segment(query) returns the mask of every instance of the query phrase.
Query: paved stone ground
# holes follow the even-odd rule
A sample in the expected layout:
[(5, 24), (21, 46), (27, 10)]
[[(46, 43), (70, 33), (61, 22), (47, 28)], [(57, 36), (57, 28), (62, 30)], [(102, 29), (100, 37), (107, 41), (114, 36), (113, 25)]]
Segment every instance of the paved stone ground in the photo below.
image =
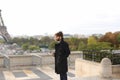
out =
[[(0, 71), (0, 80), (61, 80), (59, 78), (59, 74), (58, 76), (55, 72), (54, 74), (54, 69), (53, 68), (55, 67), (49, 67), (51, 66), (47, 67), (49, 66), (45, 66), (41, 68), (39, 67), (30, 68), (19, 70), (13, 70), (7, 71), (9, 70), (5, 71)], [(68, 75), (68, 80), (101, 80), (99, 78), (94, 76), (95, 77), (90, 77), (76, 78), (75, 75), (75, 70), (73, 69), (69, 69), (69, 72), (67, 73)]]
[[(10, 70), (4, 71), (0, 71), (0, 80), (59, 80), (59, 74), (58, 76), (55, 72), (54, 74), (54, 70), (53, 67), (48, 66), (50, 67), (46, 66), (41, 68), (40, 67), (24, 69), (20, 70), (12, 70), (8, 71)], [(68, 76), (69, 79), (73, 78), (74, 76), (75, 78), (74, 70), (73, 69), (69, 69)]]

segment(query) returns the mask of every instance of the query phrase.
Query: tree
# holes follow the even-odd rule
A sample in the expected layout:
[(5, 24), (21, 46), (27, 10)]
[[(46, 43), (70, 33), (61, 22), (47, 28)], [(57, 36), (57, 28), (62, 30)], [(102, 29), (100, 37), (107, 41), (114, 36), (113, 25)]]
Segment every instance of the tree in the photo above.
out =
[(22, 45), (22, 49), (24, 50), (28, 50), (29, 46), (29, 45), (30, 44), (26, 43)]
[(108, 32), (98, 40), (101, 42), (110, 42), (111, 43), (111, 47), (116, 48), (116, 50), (119, 46), (119, 38), (118, 40), (120, 32), (116, 32), (112, 33), (113, 32)]
[(95, 37), (94, 36), (90, 36), (88, 39), (88, 44), (86, 45), (91, 46), (93, 46), (97, 44), (97, 41)]
[(54, 40), (52, 39), (48, 36), (43, 36), (45, 37), (42, 37), (41, 41), (45, 42), (44, 43), (44, 44), (49, 43)]
[(119, 48), (120, 40), (120, 32), (115, 32), (114, 34), (113, 32), (114, 38), (114, 42), (115, 48)]
[(53, 41), (49, 44), (49, 49), (54, 49), (55, 45), (55, 43), (57, 42)]
[(102, 50), (106, 49), (104, 50), (108, 49), (112, 49), (111, 45), (110, 47), (111, 43), (107, 42), (97, 42), (96, 49), (102, 49)]
[(31, 37), (30, 38), (28, 41), (29, 41), (29, 44), (39, 46), (39, 40), (35, 38)]
[(120, 34), (119, 35), (118, 33), (117, 40), (120, 45)]
[(73, 51), (78, 49), (79, 41), (79, 39), (77, 38), (72, 37), (72, 38), (65, 39), (65, 42), (66, 40), (69, 44), (70, 50), (72, 50)]
[(78, 46), (78, 50), (82, 50), (86, 49), (86, 45), (87, 46), (83, 41), (80, 41)]
[(35, 45), (31, 45), (27, 48), (32, 51), (33, 50), (39, 50), (41, 49), (37, 46)]

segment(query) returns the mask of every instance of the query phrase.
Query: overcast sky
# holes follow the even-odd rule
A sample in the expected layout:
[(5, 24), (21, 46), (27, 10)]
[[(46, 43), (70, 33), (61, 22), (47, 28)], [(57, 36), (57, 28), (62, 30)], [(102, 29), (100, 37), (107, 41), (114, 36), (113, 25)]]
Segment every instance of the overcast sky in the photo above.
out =
[(63, 31), (63, 33), (68, 34), (84, 34), (103, 33), (103, 34), (107, 32), (112, 31), (110, 32), (120, 31), (120, 0), (0, 0), (0, 9), (2, 9), (2, 15), (4, 22), (7, 27), (8, 33), (15, 36), (18, 35), (34, 35), (53, 34), (57, 32), (58, 31)]

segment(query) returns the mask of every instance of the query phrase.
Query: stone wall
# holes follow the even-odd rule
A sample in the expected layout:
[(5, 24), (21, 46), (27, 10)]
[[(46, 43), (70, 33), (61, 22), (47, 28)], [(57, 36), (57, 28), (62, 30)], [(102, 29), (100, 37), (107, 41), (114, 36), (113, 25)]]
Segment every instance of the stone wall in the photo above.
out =
[(81, 59), (76, 59), (75, 66), (75, 71), (76, 77), (81, 77), (92, 76), (96, 76), (97, 74), (97, 77), (100, 73), (100, 64), (98, 63), (93, 62)]
[(0, 56), (0, 67), (4, 67), (4, 62), (3, 64), (4, 60), (4, 57), (2, 56)]
[(37, 66), (41, 65), (41, 57), (36, 55), (12, 55), (8, 56), (6, 55), (1, 59), (1, 63), (0, 61), (2, 68), (1, 66), (1, 70), (3, 68), (10, 69), (8, 70), (13, 69), (19, 69), (24, 67)]
[(113, 78), (120, 78), (120, 65), (112, 65), (112, 70)]
[(42, 55), (41, 58), (41, 66), (48, 65), (53, 65), (54, 63), (54, 57), (51, 55)]
[[(54, 65), (54, 57), (50, 54), (46, 54), (42, 53), (44, 54), (39, 54), (25, 55), (11, 55), (7, 56), (9, 55), (4, 55), (4, 57), (1, 57), (0, 60), (0, 65), (5, 68), (8, 69), (16, 69), (28, 66), (40, 66), (41, 67), (47, 65), (47, 66), (52, 65)], [(78, 52), (71, 52), (71, 54), (68, 58), (68, 62), (69, 66), (74, 66), (74, 65), (76, 58), (82, 58), (82, 53)]]
[(80, 77), (91, 76), (97, 76), (101, 78), (109, 78), (109, 80), (112, 78), (116, 78), (120, 79), (120, 65), (111, 65), (111, 61), (107, 58), (102, 58), (104, 59), (100, 62), (102, 63), (98, 63), (94, 62), (81, 59), (76, 59), (75, 64), (75, 73), (76, 77)]
[[(54, 63), (54, 58), (51, 54), (47, 55), (48, 54), (44, 55), (38, 55), (41, 56), (41, 64), (42, 66), (47, 65), (53, 65)], [(71, 52), (71, 54), (68, 58), (68, 62), (69, 66), (74, 66), (75, 64), (75, 60), (78, 58), (82, 58), (82, 53), (79, 51), (74, 51), (76, 52)]]
[(42, 63), (42, 57), (38, 55), (32, 55), (32, 64), (30, 65), (35, 66), (43, 66), (41, 65)]
[(9, 56), (10, 60), (10, 67), (15, 67), (18, 66), (16, 67), (21, 66), (28, 66), (32, 65), (32, 55), (28, 55), (24, 56), (25, 55), (21, 55), (17, 56)]

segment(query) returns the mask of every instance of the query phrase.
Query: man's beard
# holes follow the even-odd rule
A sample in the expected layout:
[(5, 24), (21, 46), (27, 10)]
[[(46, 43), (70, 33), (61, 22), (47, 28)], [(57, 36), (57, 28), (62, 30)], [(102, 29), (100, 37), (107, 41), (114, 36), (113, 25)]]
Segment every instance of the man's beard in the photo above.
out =
[(58, 42), (56, 43), (60, 43), (61, 40), (59, 39), (55, 40)]
[(60, 41), (60, 38), (59, 38), (55, 41)]

